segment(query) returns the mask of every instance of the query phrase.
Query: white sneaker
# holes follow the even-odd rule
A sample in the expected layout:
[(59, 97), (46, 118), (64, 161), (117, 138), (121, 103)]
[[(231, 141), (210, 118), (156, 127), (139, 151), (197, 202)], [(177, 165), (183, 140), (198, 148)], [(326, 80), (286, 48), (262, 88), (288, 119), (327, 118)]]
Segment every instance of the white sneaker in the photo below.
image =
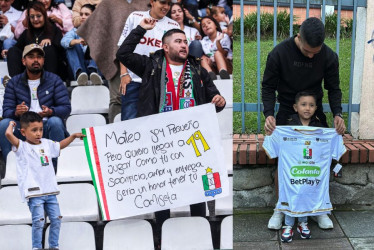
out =
[(79, 86), (86, 86), (88, 83), (88, 77), (87, 73), (83, 72), (81, 73), (80, 73), (77, 79), (77, 82)]
[(102, 78), (96, 73), (94, 72), (90, 74), (90, 80), (93, 86), (94, 85), (102, 85), (103, 83)]
[(268, 228), (271, 229), (277, 230), (281, 229), (284, 216), (284, 214), (278, 211), (274, 211), (274, 212), (268, 223)]
[(316, 216), (318, 224), (321, 229), (333, 229), (334, 225), (333, 227), (333, 223), (332, 221), (327, 214), (323, 214), (323, 215)]

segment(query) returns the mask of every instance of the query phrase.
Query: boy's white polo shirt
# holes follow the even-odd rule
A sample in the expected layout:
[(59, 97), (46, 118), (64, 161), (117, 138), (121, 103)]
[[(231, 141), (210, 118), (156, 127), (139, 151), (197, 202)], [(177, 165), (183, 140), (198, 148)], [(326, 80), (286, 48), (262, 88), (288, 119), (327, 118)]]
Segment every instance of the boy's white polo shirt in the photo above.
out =
[(313, 216), (327, 213), (332, 210), (332, 206), (329, 196), (329, 185), (330, 167), (332, 159), (339, 160), (342, 155), (346, 152), (342, 136), (337, 134), (335, 129), (331, 128), (321, 128), (302, 126), (277, 126), (271, 136), (266, 136), (263, 147), (270, 158), (274, 158), (278, 157), (278, 167), (279, 199), (275, 209), (293, 217), (309, 216)]
[(23, 202), (29, 198), (47, 195), (58, 194), (59, 192), (57, 187), (57, 183), (52, 162), (52, 158), (58, 157), (60, 153), (60, 143), (48, 139), (42, 138), (40, 144), (35, 145), (19, 140), (18, 150), (14, 145), (12, 148), (16, 155), (17, 175), (18, 185)]

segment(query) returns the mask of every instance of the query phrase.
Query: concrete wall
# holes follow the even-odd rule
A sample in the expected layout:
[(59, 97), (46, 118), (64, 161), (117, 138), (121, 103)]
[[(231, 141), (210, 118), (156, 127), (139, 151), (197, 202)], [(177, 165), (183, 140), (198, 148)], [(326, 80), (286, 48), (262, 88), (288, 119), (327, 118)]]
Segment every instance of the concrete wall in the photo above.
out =
[[(275, 166), (234, 166), (234, 208), (247, 208), (270, 207), (275, 207), (276, 199), (274, 189), (274, 176)], [(374, 164), (348, 164), (343, 166), (343, 174), (342, 178), (330, 177), (330, 196), (331, 202), (335, 205), (351, 204), (356, 205), (374, 205)]]

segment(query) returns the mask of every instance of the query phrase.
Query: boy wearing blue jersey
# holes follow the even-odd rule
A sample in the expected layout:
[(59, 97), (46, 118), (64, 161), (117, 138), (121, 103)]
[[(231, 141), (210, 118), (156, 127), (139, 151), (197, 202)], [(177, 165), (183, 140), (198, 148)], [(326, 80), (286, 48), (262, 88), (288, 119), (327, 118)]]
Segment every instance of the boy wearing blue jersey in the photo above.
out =
[[(297, 114), (292, 115), (288, 121), (287, 120), (287, 125), (308, 126), (323, 127), (322, 123), (319, 121), (318, 117), (315, 116), (315, 112), (317, 108), (316, 103), (316, 97), (314, 94), (304, 91), (306, 92), (299, 92), (295, 97), (295, 104), (293, 105), (294, 109)], [(285, 226), (283, 226), (283, 230), (281, 236), (281, 242), (291, 242), (292, 240), (293, 232), (292, 228), (296, 218), (285, 214)], [(298, 222), (297, 231), (299, 232), (302, 239), (308, 239), (311, 237), (311, 233), (309, 227), (308, 228), (307, 215), (302, 217), (298, 217)]]

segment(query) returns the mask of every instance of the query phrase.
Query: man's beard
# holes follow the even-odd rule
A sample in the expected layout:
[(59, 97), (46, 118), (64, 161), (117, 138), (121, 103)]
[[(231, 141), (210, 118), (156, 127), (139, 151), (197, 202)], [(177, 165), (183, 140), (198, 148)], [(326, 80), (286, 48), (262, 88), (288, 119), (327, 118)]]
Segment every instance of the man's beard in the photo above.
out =
[(169, 56), (171, 60), (176, 62), (183, 63), (186, 61), (187, 57), (187, 54), (186, 57), (184, 58), (178, 55), (180, 54), (176, 53), (170, 53)]
[(42, 67), (37, 68), (31, 67), (30, 68), (29, 66), (28, 71), (33, 74), (38, 74), (42, 71)]

